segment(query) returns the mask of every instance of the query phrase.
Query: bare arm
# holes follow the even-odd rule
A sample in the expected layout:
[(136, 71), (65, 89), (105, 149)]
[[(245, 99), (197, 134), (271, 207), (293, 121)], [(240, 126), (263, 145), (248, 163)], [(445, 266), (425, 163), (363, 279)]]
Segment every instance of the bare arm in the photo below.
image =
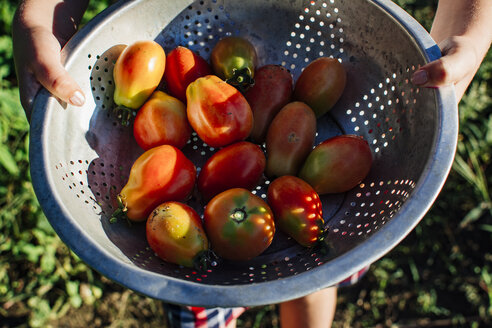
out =
[(41, 85), (61, 100), (76, 106), (83, 105), (85, 98), (80, 88), (64, 69), (61, 63), (60, 51), (63, 46), (76, 31), (79, 23), (87, 7), (88, 0), (23, 0), (19, 6), (14, 19), (12, 31), (13, 35), (14, 57), (20, 93), (21, 102), (29, 120), (31, 112), (32, 102)]
[(431, 35), (439, 46), (443, 54), (442, 58), (424, 66), (414, 74), (412, 81), (416, 84), (424, 86), (440, 86), (454, 84), (458, 101), (461, 99), (466, 89), (472, 80), (490, 47), (492, 39), (492, 0), (440, 0), (431, 31)]

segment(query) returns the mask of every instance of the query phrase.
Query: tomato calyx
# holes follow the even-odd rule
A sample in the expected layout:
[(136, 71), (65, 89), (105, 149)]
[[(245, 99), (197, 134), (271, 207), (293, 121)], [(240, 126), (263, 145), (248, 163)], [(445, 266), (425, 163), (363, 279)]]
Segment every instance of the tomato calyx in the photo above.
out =
[(251, 86), (253, 86), (255, 82), (251, 72), (250, 68), (246, 67), (239, 69), (233, 69), (233, 76), (227, 79), (226, 80), (227, 83), (233, 86), (237, 89), (242, 93), (243, 93), (248, 90)]
[(126, 107), (122, 105), (118, 106), (113, 109), (113, 113), (123, 126), (129, 126), (132, 120), (132, 119), (135, 115), (135, 110), (128, 107)]
[(243, 222), (248, 219), (248, 214), (246, 211), (245, 206), (244, 206), (240, 208), (236, 208), (232, 211), (231, 212), (230, 216), (231, 220), (238, 224), (242, 223)]
[(193, 267), (198, 271), (204, 271), (208, 270), (211, 266), (213, 267), (217, 265), (219, 258), (212, 250), (208, 249), (209, 250), (204, 250), (198, 253), (193, 259)]
[(330, 243), (329, 239), (325, 238), (327, 237), (329, 232), (329, 228), (327, 227), (325, 228), (322, 220), (317, 220), (317, 224), (320, 230), (321, 231), (317, 241), (316, 242), (312, 247), (312, 249), (324, 255), (328, 254), (331, 248), (332, 249), (334, 248), (333, 247)]
[(109, 222), (112, 224), (116, 223), (119, 220), (123, 219), (126, 220), (130, 225), (130, 221), (127, 215), (128, 208), (125, 201), (124, 200), (125, 197), (123, 195), (119, 194), (117, 197), (118, 205), (118, 207), (113, 213), (109, 219)]

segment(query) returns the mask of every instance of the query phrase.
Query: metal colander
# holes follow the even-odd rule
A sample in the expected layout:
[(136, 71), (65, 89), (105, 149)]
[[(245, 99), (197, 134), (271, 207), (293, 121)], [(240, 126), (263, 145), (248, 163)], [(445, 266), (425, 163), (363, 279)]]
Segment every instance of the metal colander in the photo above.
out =
[[(421, 65), (440, 56), (439, 50), (425, 30), (403, 10), (389, 0), (271, 0), (267, 1), (213, 0), (185, 1), (144, 0), (119, 2), (101, 13), (72, 38), (63, 50), (64, 65), (83, 89), (88, 99), (83, 109), (61, 104), (44, 90), (36, 98), (31, 128), (31, 163), (32, 179), (39, 202), (52, 225), (63, 241), (88, 264), (107, 277), (138, 292), (173, 303), (201, 306), (251, 306), (275, 303), (299, 297), (336, 283), (383, 256), (396, 245), (417, 225), (437, 196), (450, 170), (456, 146), (458, 123), (454, 91), (451, 87), (436, 89), (417, 88), (409, 82), (412, 73)], [(115, 197), (126, 182), (131, 165), (142, 152), (134, 140), (131, 127), (122, 126), (111, 113), (113, 92), (112, 69), (123, 45), (145, 39), (155, 39), (168, 52), (177, 45), (184, 45), (208, 59), (214, 44), (225, 35), (238, 35), (248, 38), (257, 49), (260, 64), (281, 64), (290, 70), (295, 80), (309, 62), (321, 56), (330, 56), (340, 59), (348, 73), (347, 86), (342, 97), (333, 110), (318, 121), (317, 142), (341, 133), (362, 135), (369, 143), (375, 158), (371, 172), (361, 184), (346, 194), (322, 196), (324, 216), (328, 230), (329, 252), (321, 252), (300, 246), (278, 231), (271, 247), (263, 254), (248, 262), (215, 261), (207, 270), (199, 271), (164, 262), (153, 253), (146, 242), (144, 225), (129, 225), (123, 221), (110, 225), (108, 218), (116, 208)], [(216, 149), (204, 144), (195, 134), (183, 151), (199, 168)], [(269, 181), (264, 180), (253, 192), (264, 198)], [(188, 202), (202, 214), (202, 205), (194, 198)]]

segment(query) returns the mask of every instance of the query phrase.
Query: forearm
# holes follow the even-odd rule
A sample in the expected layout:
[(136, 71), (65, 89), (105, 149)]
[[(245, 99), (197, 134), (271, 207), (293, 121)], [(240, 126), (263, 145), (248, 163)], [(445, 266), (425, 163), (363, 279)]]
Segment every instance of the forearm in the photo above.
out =
[(448, 38), (454, 36), (465, 37), (471, 40), (475, 48), (478, 64), (480, 63), (490, 47), (492, 39), (492, 0), (440, 0), (438, 6), (436, 14), (431, 31), (431, 35), (438, 44)]
[[(88, 0), (23, 0), (16, 13), (15, 19), (19, 23), (14, 25), (15, 27), (27, 30), (32, 30), (40, 28), (46, 29), (52, 33), (63, 46), (76, 31), (86, 9), (88, 4)], [(14, 33), (20, 33), (14, 29)]]

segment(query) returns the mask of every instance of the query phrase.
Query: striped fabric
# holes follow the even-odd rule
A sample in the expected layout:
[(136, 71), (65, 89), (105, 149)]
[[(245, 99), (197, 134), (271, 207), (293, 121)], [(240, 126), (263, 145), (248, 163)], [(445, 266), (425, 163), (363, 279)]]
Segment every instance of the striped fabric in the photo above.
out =
[[(246, 309), (242, 307), (234, 308), (207, 308), (199, 307), (183, 306), (168, 304), (164, 304), (168, 318), (169, 328), (226, 328), (229, 323), (240, 316)], [(352, 285), (358, 282), (368, 270), (369, 266), (364, 268), (337, 284), (337, 287), (343, 287)]]
[(336, 285), (338, 287), (344, 287), (352, 285), (358, 282), (365, 274), (369, 270), (369, 266), (365, 267), (356, 273), (343, 280)]
[(165, 304), (165, 308), (167, 313), (169, 326), (171, 328), (225, 328), (232, 321), (240, 316), (246, 309), (242, 307), (234, 308), (210, 308), (183, 306)]

